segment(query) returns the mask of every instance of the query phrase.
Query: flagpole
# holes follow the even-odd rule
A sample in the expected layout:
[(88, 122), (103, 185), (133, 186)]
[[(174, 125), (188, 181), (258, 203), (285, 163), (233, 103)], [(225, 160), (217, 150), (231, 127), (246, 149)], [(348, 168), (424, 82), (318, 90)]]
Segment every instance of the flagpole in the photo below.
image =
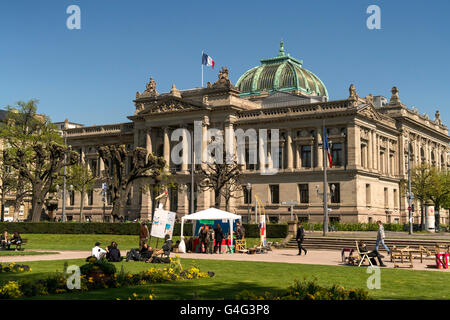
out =
[(326, 135), (325, 126), (325, 119), (323, 119), (323, 137), (322, 137), (323, 155), (324, 175), (323, 182), (323, 199), (324, 207), (323, 228), (323, 236), (325, 236), (328, 230), (328, 199), (327, 172), (327, 162), (328, 156), (325, 144)]
[(202, 72), (200, 73), (202, 73), (201, 82), (201, 87), (203, 88), (204, 79), (203, 78), (203, 56), (204, 52), (202, 50), (202, 61), (201, 68)]

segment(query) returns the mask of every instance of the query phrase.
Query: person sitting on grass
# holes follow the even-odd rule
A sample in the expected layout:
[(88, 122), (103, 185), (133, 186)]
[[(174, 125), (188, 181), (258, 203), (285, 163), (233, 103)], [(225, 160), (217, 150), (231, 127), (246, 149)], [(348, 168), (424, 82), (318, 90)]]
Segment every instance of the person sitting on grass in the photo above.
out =
[(152, 256), (154, 251), (153, 248), (149, 247), (147, 243), (144, 243), (142, 247), (139, 252), (142, 261), (148, 261)]
[(106, 249), (106, 259), (110, 262), (118, 262), (122, 261), (123, 257), (121, 257), (121, 254), (119, 249), (117, 243), (113, 241), (110, 246), (109, 245)]
[(9, 236), (7, 231), (4, 231), (4, 232), (1, 237), (1, 246), (4, 250), (8, 245), (9, 241)]
[(100, 242), (96, 242), (94, 248), (92, 250), (92, 256), (96, 258), (97, 260), (101, 260), (101, 259), (105, 258), (106, 255), (106, 251), (104, 249), (100, 248)]
[(150, 259), (145, 262), (147, 262), (151, 263), (155, 257), (162, 254), (169, 258), (170, 254), (170, 253), (172, 249), (172, 240), (170, 240), (170, 236), (171, 235), (167, 234), (165, 236), (165, 241), (161, 249), (157, 250), (156, 249)]
[(375, 257), (377, 258), (380, 267), (386, 267), (386, 266), (381, 259), (381, 256), (377, 250), (376, 250), (369, 252), (365, 243), (361, 240), (358, 243), (358, 247), (360, 252), (363, 253), (369, 253), (367, 254), (371, 261), (373, 265), (377, 265), (377, 262), (375, 261)]
[(12, 237), (8, 244), (8, 249), (10, 249), (10, 245), (14, 245), (18, 246), (22, 243), (22, 239), (19, 234), (18, 232), (14, 232), (13, 237), (13, 239)]

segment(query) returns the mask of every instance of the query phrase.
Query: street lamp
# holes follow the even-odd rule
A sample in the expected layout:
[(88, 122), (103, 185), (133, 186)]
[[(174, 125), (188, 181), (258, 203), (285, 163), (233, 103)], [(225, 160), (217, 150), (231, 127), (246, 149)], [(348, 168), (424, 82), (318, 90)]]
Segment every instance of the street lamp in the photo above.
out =
[(251, 194), (252, 185), (249, 181), (246, 186), (247, 192), (247, 197), (248, 213), (248, 218), (250, 222), (250, 204), (252, 203), (252, 199)]

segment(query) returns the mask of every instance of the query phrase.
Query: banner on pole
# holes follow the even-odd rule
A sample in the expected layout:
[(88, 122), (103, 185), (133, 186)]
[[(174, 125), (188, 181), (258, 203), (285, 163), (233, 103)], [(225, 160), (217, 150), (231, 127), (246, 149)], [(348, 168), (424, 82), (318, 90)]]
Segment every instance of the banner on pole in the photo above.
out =
[(172, 238), (173, 231), (175, 222), (176, 213), (161, 209), (160, 208), (155, 209), (154, 217), (151, 230), (151, 236), (158, 238), (164, 238), (167, 233)]

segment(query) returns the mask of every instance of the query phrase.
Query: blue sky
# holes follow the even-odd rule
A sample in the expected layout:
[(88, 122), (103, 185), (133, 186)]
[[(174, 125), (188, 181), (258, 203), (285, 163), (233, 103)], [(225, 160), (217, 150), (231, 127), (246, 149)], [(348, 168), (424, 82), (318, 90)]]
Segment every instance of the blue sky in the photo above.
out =
[[(62, 0), (30, 1), (17, 0), (0, 2), (0, 106), (12, 104), (19, 100), (40, 99), (39, 112), (49, 115), (53, 121), (62, 121), (67, 117), (71, 121), (87, 125), (125, 122), (134, 111), (133, 101), (136, 91), (143, 91), (150, 75), (156, 80), (159, 93), (169, 91), (173, 82), (178, 89), (194, 88), (201, 85), (201, 51), (208, 53), (216, 61), (216, 68), (205, 70), (205, 81), (215, 81), (220, 67), (226, 65), (230, 71), (230, 78), (234, 82), (247, 70), (259, 64), (260, 59), (276, 56), (280, 40), (284, 40), (286, 52), (304, 61), (304, 67), (313, 72), (326, 84), (331, 100), (348, 97), (348, 87), (353, 82), (360, 96), (368, 94), (390, 96), (390, 89), (395, 85), (399, 88), (401, 101), (410, 107), (415, 105), (422, 114), (427, 112), (433, 120), (436, 109), (440, 109), (444, 123), (450, 125), (450, 18), (450, 1), (379, 1), (375, 0), (315, 1), (193, 1), (147, 1)], [(381, 7), (381, 30), (369, 30), (366, 26), (367, 6), (375, 4)], [(67, 7), (73, 3), (81, 7), (81, 30), (66, 29)]]

